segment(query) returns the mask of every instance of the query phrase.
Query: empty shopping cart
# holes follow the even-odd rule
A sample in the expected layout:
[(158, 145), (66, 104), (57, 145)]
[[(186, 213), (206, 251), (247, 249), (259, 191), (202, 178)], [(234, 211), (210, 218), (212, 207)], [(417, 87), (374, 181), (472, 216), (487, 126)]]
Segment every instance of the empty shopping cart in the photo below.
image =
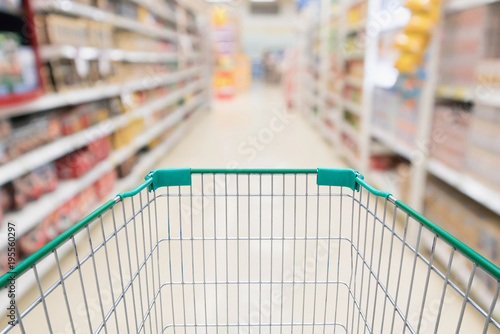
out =
[[(140, 186), (109, 201), (0, 278), (2, 301), (7, 309), (1, 333), (253, 333), (473, 333), (494, 333), (500, 329), (500, 309), (498, 305), (500, 269), (445, 231), (391, 195), (372, 188), (357, 171), (328, 169), (308, 170), (216, 170), (174, 169), (152, 171)], [(15, 296), (8, 296), (10, 283), (15, 281)]]

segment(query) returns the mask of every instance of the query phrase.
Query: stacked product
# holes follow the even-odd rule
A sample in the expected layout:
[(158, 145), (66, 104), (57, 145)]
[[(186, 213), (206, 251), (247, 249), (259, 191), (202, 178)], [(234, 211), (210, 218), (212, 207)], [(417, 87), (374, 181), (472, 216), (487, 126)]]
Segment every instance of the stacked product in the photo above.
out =
[(113, 189), (117, 178), (117, 174), (115, 170), (111, 171), (103, 175), (100, 179), (51, 213), (38, 225), (29, 232), (20, 238), (18, 244), (20, 256), (24, 257), (28, 256), (66, 230), (72, 225), (77, 222), (91, 211), (93, 207), (106, 198)]
[(435, 107), (433, 125), (431, 136), (432, 140), (431, 151), (432, 156), (455, 170), (462, 171), (464, 167), (467, 139), (467, 134), (469, 126), (470, 118), (469, 106), (465, 104), (460, 104), (456, 103), (452, 104), (443, 102)]
[(395, 37), (395, 45), (400, 51), (400, 55), (394, 67), (402, 73), (415, 73), (420, 65), (424, 62), (424, 55), (434, 29), (439, 19), (440, 13), (441, 2), (436, 0), (406, 0), (405, 7), (411, 10), (411, 16), (404, 30)]
[(468, 136), (468, 142), (466, 148), (466, 167), (470, 175), (489, 186), (500, 190), (500, 174), (494, 171), (500, 171), (500, 108), (477, 104), (474, 108), (470, 121), (470, 126)]
[[(452, 14), (446, 19), (442, 44), (442, 52), (440, 70), (441, 83), (462, 87), (471, 87), (475, 84), (486, 86), (495, 86), (495, 79), (498, 75), (500, 52), (499, 42), (500, 26), (498, 19), (500, 12), (500, 3), (494, 3), (489, 5), (479, 6)], [(478, 94), (485, 94), (484, 88)]]
[(409, 75), (401, 74), (398, 79), (394, 87), (390, 89), (378, 88), (374, 90), (374, 107), (373, 122), (382, 128), (387, 130), (404, 143), (409, 146), (413, 146), (414, 144), (417, 132), (418, 110), (418, 105), (421, 92), (423, 74), (418, 73), (415, 75)]
[(395, 133), (396, 129), (396, 122), (397, 112), (399, 108), (402, 103), (401, 99), (401, 95), (394, 90), (393, 90), (378, 87), (374, 89), (373, 114), (373, 122), (375, 126), (389, 133)]
[(441, 59), (446, 60), (441, 62), (439, 69), (440, 84), (466, 87), (470, 87), (474, 84), (475, 68), (482, 56), (484, 47), (484, 35), (485, 29), (488, 25), (488, 6), (479, 6), (464, 11), (460, 11), (449, 15), (446, 19), (441, 44)]
[[(145, 75), (155, 75), (169, 72), (173, 69), (164, 63), (132, 63), (114, 60), (115, 54), (112, 49), (120, 51), (176, 52), (176, 47), (174, 43), (163, 40), (141, 35), (135, 32), (116, 30), (110, 24), (82, 18), (76, 18), (53, 14), (39, 15), (35, 17), (36, 34), (44, 62), (41, 71), (45, 89), (49, 92), (55, 92), (86, 87), (91, 87), (96, 84), (117, 83), (141, 78)], [(74, 47), (83, 49), (77, 51), (75, 56), (67, 58), (65, 54), (52, 54), (57, 47)]]
[[(494, 214), (477, 204), (436, 178), (430, 178), (426, 186), (424, 215), (432, 221), (437, 222), (443, 228), (497, 265), (500, 265), (500, 218)], [(496, 282), (486, 280), (480, 275), (478, 275), (492, 292), (494, 291)], [(454, 264), (457, 259), (454, 259)]]

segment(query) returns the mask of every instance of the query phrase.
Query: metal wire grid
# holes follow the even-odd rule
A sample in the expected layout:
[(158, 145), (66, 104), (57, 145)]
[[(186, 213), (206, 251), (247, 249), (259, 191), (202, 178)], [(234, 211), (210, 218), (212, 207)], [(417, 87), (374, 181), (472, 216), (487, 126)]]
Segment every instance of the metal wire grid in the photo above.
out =
[[(267, 175), (200, 174), (192, 176), (192, 186), (162, 188), (153, 193), (144, 190), (133, 197), (121, 200), (17, 280), (23, 280), (33, 275), (37, 285), (27, 300), (18, 300), (17, 325), (4, 331), (47, 333), (210, 333), (249, 332), (290, 333), (296, 331), (308, 333), (404, 333), (497, 332), (499, 328), (497, 305), (499, 284), (473, 263), (387, 199), (375, 196), (362, 187), (358, 193), (347, 188), (318, 186), (314, 174), (275, 174)], [(48, 261), (57, 268), (40, 279), (37, 267), (46, 266)], [(465, 279), (455, 272), (469, 272)]]

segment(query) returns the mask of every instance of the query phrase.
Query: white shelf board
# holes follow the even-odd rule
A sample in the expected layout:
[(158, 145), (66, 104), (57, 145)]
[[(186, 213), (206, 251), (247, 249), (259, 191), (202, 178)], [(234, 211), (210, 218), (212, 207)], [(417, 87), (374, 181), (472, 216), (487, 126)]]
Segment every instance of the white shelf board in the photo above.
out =
[(344, 99), (343, 102), (343, 108), (357, 115), (361, 116), (362, 112), (361, 105), (359, 105), (359, 104), (346, 99)]
[(346, 76), (344, 79), (344, 82), (349, 85), (356, 88), (360, 88), (360, 90), (363, 86), (363, 79), (350, 76)]
[(44, 60), (49, 60), (65, 58), (68, 59), (75, 59), (96, 60), (104, 57), (113, 61), (135, 62), (144, 63), (175, 62), (178, 60), (178, 54), (175, 52), (153, 52), (131, 51), (116, 49), (102, 49), (91, 47), (77, 47), (69, 45), (44, 45), (40, 47), (40, 57)]
[(372, 124), (371, 130), (372, 129), (372, 136), (398, 154), (404, 157), (410, 161), (413, 159), (411, 155), (412, 149), (402, 142), (396, 138), (394, 134), (387, 130), (382, 129)]
[(458, 11), (465, 10), (473, 7), (485, 5), (494, 3), (500, 1), (498, 0), (449, 0), (443, 4), (445, 13), (452, 13)]
[(67, 0), (63, 1), (53, 0), (36, 0), (33, 5), (35, 11), (45, 13), (53, 11), (64, 14), (76, 16), (98, 21), (105, 22), (118, 28), (133, 31), (142, 34), (157, 38), (168, 40), (175, 42), (177, 40), (178, 34), (172, 30), (148, 25), (135, 20), (103, 11), (95, 7)]
[[(109, 157), (105, 160), (96, 165), (93, 169), (81, 177), (77, 179), (66, 181), (62, 181), (54, 192), (44, 195), (39, 199), (28, 204), (21, 210), (17, 212), (12, 212), (5, 215), (4, 221), (15, 222), (17, 227), (17, 236), (19, 237), (26, 233), (34, 227), (45, 217), (83, 190), (95, 182), (105, 173), (111, 170), (123, 162), (135, 153), (139, 149), (147, 144), (166, 130), (182, 120), (186, 113), (201, 102), (199, 96), (192, 99), (164, 119), (153, 127), (148, 129), (138, 136), (126, 147), (111, 153)], [(4, 224), (0, 229), (1, 236), (7, 235), (6, 230), (8, 224)], [(6, 240), (1, 240), (0, 249), (5, 247)]]
[[(112, 191), (104, 198), (112, 198), (121, 192), (131, 190), (140, 183), (144, 176), (145, 171), (153, 167), (153, 165), (171, 149), (182, 136), (191, 121), (188, 119), (188, 124), (184, 123), (179, 126), (169, 137), (166, 141), (156, 147), (145, 155), (133, 169), (130, 175), (118, 181)], [(33, 275), (16, 281), (16, 298), (20, 298), (34, 286), (36, 282)], [(54, 270), (54, 262), (42, 260), (37, 266), (38, 276), (42, 277), (51, 270)], [(58, 250), (58, 255), (61, 259), (73, 249), (72, 243), (65, 242)], [(77, 244), (87, 235), (84, 233), (78, 233), (74, 239)], [(2, 289), (0, 293), (1, 300), (8, 301), (6, 294), (8, 290)], [(98, 208), (102, 204), (98, 204), (91, 212)]]
[(485, 93), (479, 94), (475, 97), (475, 102), (482, 104), (500, 108), (500, 87), (495, 89), (489, 90), (483, 87), (480, 89), (477, 90)]
[(500, 192), (476, 180), (467, 174), (456, 171), (435, 159), (430, 159), (428, 165), (429, 172), (458, 190), (467, 196), (481, 204), (494, 212), (500, 215)]
[(32, 170), (51, 162), (60, 157), (103, 137), (128, 124), (131, 120), (146, 117), (150, 114), (159, 110), (175, 102), (182, 97), (195, 91), (201, 84), (199, 81), (188, 85), (185, 87), (138, 108), (132, 112), (120, 115), (95, 125), (89, 128), (71, 135), (63, 137), (53, 142), (31, 151), (4, 165), (0, 166), (0, 185), (4, 184)]
[(176, 82), (180, 80), (188, 78), (199, 73), (200, 68), (197, 66), (190, 69), (176, 72), (150, 76), (146, 76), (141, 79), (132, 80), (124, 83), (99, 86), (69, 91), (67, 92), (46, 94), (41, 97), (30, 102), (2, 109), (2, 116), (5, 117), (32, 113), (69, 105), (76, 105), (82, 103), (104, 99), (116, 96), (125, 93), (155, 88), (167, 84)]

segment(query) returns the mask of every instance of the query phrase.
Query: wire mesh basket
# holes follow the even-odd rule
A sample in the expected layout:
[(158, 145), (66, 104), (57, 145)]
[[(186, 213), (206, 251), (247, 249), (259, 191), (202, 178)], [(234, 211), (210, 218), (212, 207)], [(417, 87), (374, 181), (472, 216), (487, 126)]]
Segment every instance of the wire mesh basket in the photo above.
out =
[[(109, 201), (0, 278), (2, 301), (8, 310), (2, 321), (2, 333), (288, 333), (299, 331), (305, 333), (496, 333), (500, 330), (498, 301), (500, 269), (442, 229), (387, 193), (373, 189), (357, 171), (327, 169), (307, 170), (206, 170), (175, 169), (152, 171), (140, 186)], [(14, 281), (16, 288), (25, 290), (22, 296), (9, 296), (8, 291)]]

